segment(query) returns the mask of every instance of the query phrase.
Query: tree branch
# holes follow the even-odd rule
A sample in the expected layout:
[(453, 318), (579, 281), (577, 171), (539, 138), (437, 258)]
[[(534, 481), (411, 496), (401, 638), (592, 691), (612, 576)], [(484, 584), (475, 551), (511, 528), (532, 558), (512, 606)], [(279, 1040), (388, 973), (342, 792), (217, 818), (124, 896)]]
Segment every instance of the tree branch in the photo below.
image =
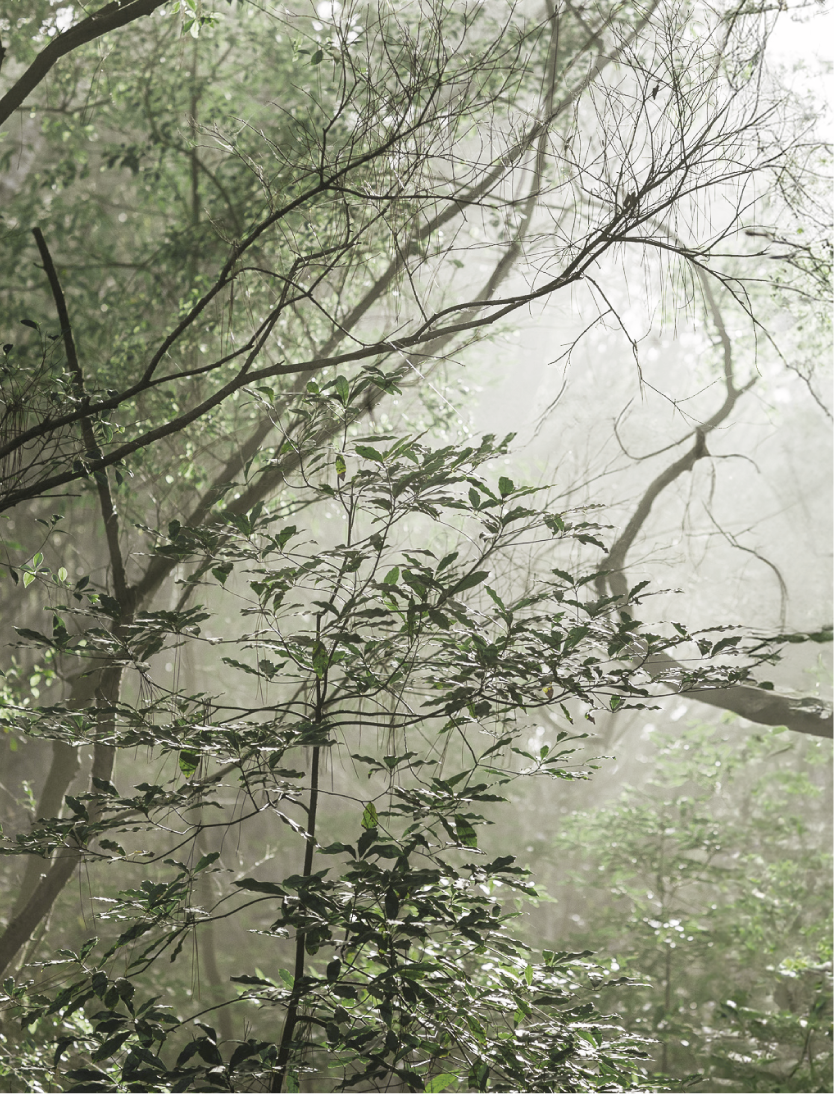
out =
[(151, 14), (163, 4), (166, 0), (114, 0), (79, 23), (54, 37), (0, 101), (0, 126), (4, 123), (46, 76), (60, 58), (88, 43), (120, 27)]
[[(167, 335), (154, 352), (141, 378), (127, 389), (82, 409), (47, 420), (22, 432), (0, 448), (0, 457), (83, 417), (114, 409), (169, 378), (156, 379), (155, 373), (159, 363), (185, 331), (193, 325), (220, 291), (233, 281), (235, 268), (240, 258), (270, 228), (311, 201), (328, 192), (338, 192), (343, 177), (385, 156), (396, 143), (416, 134), (420, 124), (416, 121), (412, 126), (396, 132), (378, 146), (357, 157), (261, 220), (242, 241), (236, 242), (214, 283)], [(654, 0), (615, 49), (598, 53), (585, 76), (566, 92), (547, 114), (535, 121), (486, 173), (478, 184), (446, 200), (446, 208), (418, 233), (418, 239), (424, 238), (460, 213), (468, 205), (477, 204), (501, 183), (522, 157), (612, 62), (617, 62), (650, 19), (661, 0)], [(392, 348), (406, 348), (426, 341), (426, 330), (421, 328), (410, 343), (407, 339), (373, 344), (354, 353), (304, 362), (296, 366), (275, 366), (241, 378), (251, 363), (251, 358), (236, 379), (190, 415), (178, 419), (180, 429), (211, 409), (250, 381), (273, 376), (307, 372), (388, 352)], [(537, 291), (500, 302), (506, 310), (480, 323), (494, 322), (506, 314), (553, 291), (563, 279), (557, 278)], [(615, 241), (612, 222), (591, 235), (583, 251), (590, 263)], [(379, 283), (379, 293), (369, 295), (347, 320), (348, 326), (360, 318), (391, 282), (402, 265), (399, 255), (391, 264)], [(25, 493), (15, 492), (12, 500), (0, 505), (0, 510), (79, 477), (75, 476), (49, 478)], [(156, 430), (114, 459), (108, 459), (105, 467), (160, 438)], [(428, 321), (433, 325), (446, 317), (468, 311), (468, 304), (442, 309)], [(598, 32), (579, 51), (583, 54), (602, 32)], [(226, 358), (212, 366), (205, 366), (204, 372), (226, 362)], [(434, 331), (434, 337), (444, 336), (446, 330)], [(574, 269), (575, 261), (567, 269)]]
[[(834, 736), (834, 718), (828, 705), (821, 702), (796, 699), (757, 687), (737, 684), (721, 689), (701, 689), (682, 692), (687, 697), (704, 704), (731, 711), (752, 722), (763, 725), (784, 726), (794, 732), (830, 739)], [(644, 667), (654, 676), (668, 675), (670, 670), (682, 669), (681, 665), (671, 657), (658, 654), (647, 660)]]
[[(114, 504), (106, 471), (102, 469), (94, 472), (111, 564), (115, 593), (123, 612), (127, 613), (130, 609), (131, 594), (127, 584), (125, 569), (119, 541), (119, 526), (117, 510)], [(59, 319), (69, 370), (75, 381), (82, 404), (89, 407), (89, 398), (86, 393), (83, 371), (79, 361), (63, 292), (50, 252), (40, 228), (35, 227), (33, 233), (49, 282)], [(102, 455), (96, 439), (90, 418), (84, 417), (79, 420), (85, 448), (85, 457), (100, 461)]]
[[(623, 602), (627, 597), (629, 586), (624, 570), (627, 554), (659, 495), (684, 473), (693, 469), (696, 462), (709, 454), (706, 445), (706, 437), (730, 415), (738, 400), (755, 382), (755, 376), (741, 388), (736, 388), (733, 370), (732, 345), (706, 271), (698, 264), (694, 264), (703, 288), (707, 304), (718, 331), (722, 347), (726, 395), (722, 406), (695, 431), (696, 442), (691, 449), (657, 476), (645, 491), (627, 525), (600, 564), (601, 573), (596, 580), (597, 593), (603, 598), (608, 591)], [(732, 711), (753, 722), (766, 725), (784, 725), (793, 731), (826, 738), (834, 737), (834, 720), (831, 709), (822, 704), (809, 707), (803, 703), (764, 689), (743, 685), (734, 685), (727, 688), (691, 691), (685, 693), (698, 702)], [(683, 666), (667, 655), (653, 655), (645, 660), (644, 667), (656, 679), (669, 675), (670, 670), (683, 670)]]

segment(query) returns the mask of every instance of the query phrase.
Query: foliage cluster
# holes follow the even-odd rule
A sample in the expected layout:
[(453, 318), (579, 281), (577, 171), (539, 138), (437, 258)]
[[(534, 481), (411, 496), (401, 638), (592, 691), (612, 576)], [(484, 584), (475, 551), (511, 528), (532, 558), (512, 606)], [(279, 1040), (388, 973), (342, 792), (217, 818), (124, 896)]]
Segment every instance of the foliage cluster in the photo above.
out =
[(824, 742), (792, 742), (781, 730), (737, 736), (726, 720), (721, 725), (693, 724), (685, 731), (665, 729), (653, 735), (658, 760), (647, 787), (625, 790), (616, 803), (567, 817), (553, 846), (561, 877), (558, 891), (575, 911), (565, 936), (576, 945), (592, 938), (601, 951), (615, 956), (613, 967), (645, 982), (616, 999), (625, 1027), (659, 1039), (654, 1061), (658, 1079), (680, 1080), (694, 1073), (696, 1090), (759, 1091), (827, 1091), (831, 1082), (831, 870), (830, 841), (830, 747)]
[[(501, 787), (523, 774), (575, 779), (573, 716), (645, 702), (644, 674), (628, 660), (638, 635), (647, 654), (691, 642), (691, 635), (650, 633), (625, 609), (583, 599), (591, 578), (558, 570), (522, 595), (493, 587), (489, 576), (527, 541), (589, 539), (597, 529), (582, 516), (534, 509), (530, 491), (501, 476), (491, 484), (484, 466), (507, 449), (487, 438), (477, 447), (431, 449), (419, 440), (375, 436), (351, 443), (333, 461), (316, 446), (301, 456), (295, 498), (309, 495), (341, 508), (343, 542), (327, 548), (260, 506), (209, 541), (173, 524), (154, 551), (196, 564), (183, 587), (234, 601), (251, 630), (219, 640), (201, 629), (225, 608), (140, 613), (125, 622), (116, 599), (40, 571), (37, 582), (52, 585), (52, 634), (23, 634), (51, 649), (119, 664), (142, 682), (129, 701), (98, 702), (95, 715), (70, 703), (6, 712), (27, 734), (120, 750), (144, 745), (169, 758), (167, 780), (139, 783), (127, 797), (108, 779), (95, 778), (90, 792), (67, 797), (67, 816), (43, 821), (4, 846), (9, 852), (50, 855), (59, 847), (83, 848), (88, 870), (117, 861), (158, 868), (97, 918), (120, 927), (116, 937), (57, 958), (71, 981), (53, 998), (31, 985), (7, 986), (28, 1028), (55, 1022), (56, 1062), (74, 1090), (249, 1089), (270, 1074), (273, 1089), (343, 1087), (397, 1082), (409, 1089), (607, 1089), (637, 1084), (640, 1038), (623, 1038), (578, 990), (582, 955), (548, 951), (538, 966), (507, 929), (515, 913), (502, 907), (499, 890), (525, 892), (530, 885), (510, 855), (492, 860), (478, 844), (484, 804), (502, 800)], [(251, 917), (269, 944), (259, 958), (273, 976), (241, 970), (232, 975), (243, 1001), (287, 1012), (280, 1040), (264, 1038), (264, 1019), (250, 1018), (260, 1037), (223, 1046), (210, 1028), (182, 1043), (186, 1019), (135, 991), (154, 962), (177, 959), (189, 938), (234, 916)], [(299, 861), (286, 878), (239, 876), (198, 845), (214, 829), (230, 830), (264, 814), (286, 827)], [(148, 674), (149, 661), (179, 643), (235, 652), (221, 661), (245, 677), (246, 706), (222, 696), (163, 688)], [(560, 706), (566, 727), (553, 750), (518, 748), (527, 712), (545, 704)], [(321, 415), (346, 415), (363, 388), (338, 379), (308, 394), (309, 435), (318, 435)], [(323, 767), (335, 754), (369, 772), (365, 800), (322, 786)], [(344, 838), (323, 845), (317, 837), (332, 799)], [(201, 873), (216, 874), (222, 893), (209, 904), (197, 903)], [(683, 686), (727, 675), (711, 666), (694, 670)], [(82, 1022), (80, 1008), (96, 999), (105, 1006)], [(378, 738), (371, 756), (359, 751), (362, 734)], [(230, 786), (240, 799), (229, 815), (222, 797)], [(405, 541), (438, 542), (438, 550), (404, 546)], [(442, 552), (446, 536), (469, 549)]]

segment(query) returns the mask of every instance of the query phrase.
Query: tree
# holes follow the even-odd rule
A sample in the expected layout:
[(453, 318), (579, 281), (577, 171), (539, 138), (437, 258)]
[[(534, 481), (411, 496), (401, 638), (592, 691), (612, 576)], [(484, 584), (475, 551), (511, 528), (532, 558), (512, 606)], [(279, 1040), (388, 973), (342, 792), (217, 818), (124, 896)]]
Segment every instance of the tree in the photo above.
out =
[[(831, 813), (820, 783), (821, 768), (831, 762), (826, 742), (790, 740), (776, 731), (760, 731), (741, 741), (728, 737), (727, 721), (722, 726), (691, 724), (684, 733), (652, 733), (651, 741), (661, 756), (656, 777), (642, 790), (630, 787), (614, 802), (588, 813), (568, 815), (553, 845), (565, 938), (576, 947), (588, 939), (615, 958), (610, 967), (651, 981), (617, 999), (628, 1027), (662, 1036), (654, 1058), (659, 1073), (681, 1079), (701, 1071), (699, 1087), (745, 1090), (824, 1090), (830, 1083), (831, 946), (829, 869), (820, 860)], [(603, 900), (593, 899), (600, 883), (607, 891)]]
[[(168, 866), (158, 881), (155, 871), (98, 918), (117, 927), (106, 948), (93, 939), (63, 957), (77, 972), (57, 998), (21, 991), (27, 1025), (55, 1013), (67, 1018), (85, 1001), (103, 1001), (91, 1032), (62, 1024), (56, 1032), (70, 1059), (66, 1078), (81, 1088), (212, 1085), (235, 1089), (271, 1075), (272, 1088), (280, 1091), (311, 1069), (349, 1084), (398, 1082), (417, 1090), (442, 1074), (446, 1083), (547, 1089), (581, 1081), (631, 1081), (636, 1043), (618, 1040), (575, 991), (568, 953), (551, 953), (538, 969), (507, 931), (498, 884), (525, 891), (524, 875), (508, 856), (489, 861), (477, 844), (483, 804), (499, 799), (501, 786), (519, 775), (507, 761), (520, 755), (527, 773), (579, 778), (569, 766), (576, 734), (564, 731), (554, 752), (518, 749), (517, 713), (544, 703), (615, 707), (646, 697), (617, 653), (632, 643), (636, 624), (625, 612), (617, 626), (575, 597), (582, 580), (561, 572), (532, 593), (505, 601), (486, 580), (508, 550), (532, 535), (587, 538), (594, 526), (523, 505), (530, 492), (501, 477), (494, 489), (480, 468), (503, 449), (485, 440), (478, 449), (430, 448), (402, 439), (384, 451), (362, 442), (346, 446), (343, 471), (316, 448), (298, 476), (312, 494), (337, 501), (345, 509), (345, 541), (330, 549), (293, 540), (303, 532), (260, 509), (231, 519), (234, 532), (213, 542), (173, 527), (157, 555), (200, 560), (210, 547), (211, 577), (237, 602), (248, 586), (255, 629), (220, 644), (238, 654), (221, 660), (258, 684), (247, 704), (152, 686), (146, 702), (100, 697), (95, 711), (60, 703), (39, 715), (41, 731), (95, 741), (99, 752), (145, 745), (176, 760), (175, 782), (141, 782), (125, 797), (106, 774), (94, 774), (91, 792), (66, 798), (72, 815), (40, 823), (19, 848), (48, 855), (62, 845), (45, 885), (79, 862), (140, 861)], [(214, 1031), (177, 1045), (180, 1022), (126, 992), (163, 953), (176, 954), (201, 923), (220, 922), (240, 916), (272, 940), (272, 963), (289, 936), (292, 961), (282, 978), (238, 972), (242, 999), (287, 1011), (280, 1039), (257, 1038), (221, 1053)], [(200, 628), (212, 615), (196, 609), (139, 613), (126, 623), (115, 598), (84, 591), (85, 606), (63, 608), (43, 646), (92, 644), (112, 662), (140, 666), (167, 642), (212, 643)], [(224, 832), (264, 815), (287, 826), (302, 857), (279, 882), (262, 876), (223, 877), (218, 849), (175, 857), (219, 828)], [(339, 379), (309, 397), (311, 434), (363, 395)], [(432, 542), (422, 523), (458, 525), (458, 538), (477, 546), (468, 556), (400, 545), (399, 525), (409, 524), (407, 541)], [(373, 787), (327, 789), (322, 776), (339, 752), (367, 771)], [(223, 880), (222, 896), (200, 911), (192, 903), (199, 873), (212, 870)], [(43, 884), (6, 933), (20, 930), (42, 901)], [(62, 619), (89, 614), (91, 625), (73, 640)], [(127, 979), (115, 982), (106, 969), (124, 949)], [(325, 843), (321, 813), (333, 801), (330, 827), (344, 838)], [(227, 786), (242, 796), (242, 809), (222, 808)], [(647, 636), (652, 651), (686, 641)], [(574, 1001), (573, 1009), (540, 1014), (537, 1007)], [(368, 733), (380, 741), (370, 755), (359, 751)], [(157, 832), (163, 844), (150, 852), (144, 831)], [(472, 604), (470, 591), (484, 586), (486, 596)], [(517, 1017), (505, 1032), (503, 1018), (508, 1007)], [(180, 1050), (174, 1061), (164, 1059), (170, 1042)], [(188, 584), (206, 584), (200, 567)]]
[[(306, 955), (344, 908), (323, 882), (313, 884), (319, 765), (334, 745), (324, 707), (332, 663), (340, 667), (339, 701), (361, 695), (361, 673), (377, 673), (366, 689), (402, 703), (432, 675), (463, 673), (452, 706), (408, 713), (418, 723), (465, 714), (493, 726), (520, 709), (573, 696), (590, 707), (648, 698), (645, 665), (694, 636), (640, 631), (619, 585), (585, 603), (586, 574), (569, 565), (532, 590), (492, 586), (496, 615), (457, 600), (487, 556), (514, 541), (505, 524), (517, 487), (476, 477), (494, 446), (433, 452), (395, 425), (361, 440), (362, 421), (411, 388), (427, 398), (432, 375), (505, 318), (590, 278), (603, 257), (629, 247), (662, 254), (699, 278), (746, 218), (746, 187), (795, 158), (804, 137), (755, 79), (754, 16), (720, 13), (695, 37), (686, 18), (660, 6), (546, 10), (543, 15), (436, 3), (413, 9), (323, 6), (315, 21), (299, 11), (280, 24), (245, 5), (226, 13), (192, 9), (182, 26), (166, 12), (108, 34), (103, 76), (92, 62), (89, 18), (55, 36), (35, 74), (70, 42), (26, 125), (42, 116), (40, 164), (16, 180), (5, 246), (17, 279), (3, 290), (29, 330), (6, 348), (2, 508), (45, 523), (51, 537), (8, 563), (15, 596), (41, 589), (53, 615), (50, 635), (32, 618), (18, 633), (43, 652), (36, 671), (68, 681), (69, 696), (33, 714), (12, 680), (10, 729), (53, 740), (54, 763), (29, 831), (13, 847), (34, 855), (0, 948), (5, 966), (28, 943), (81, 861), (133, 855), (111, 835), (155, 811), (201, 806), (186, 835), (198, 848), (211, 829), (203, 799), (239, 770), (257, 818), (282, 795), (298, 803), (286, 821), (305, 843), (304, 867), (294, 888), (245, 889), (285, 900), (284, 918), (267, 927), (298, 932), (292, 985), (252, 984), (252, 992), (287, 1009), (284, 1035), (253, 1050), (280, 1090), (296, 1071), (301, 1006), (324, 1006), (344, 975), (381, 976), (359, 951), (323, 977), (306, 979)], [(279, 593), (311, 597), (318, 559), (327, 560), (328, 583), (296, 640), (276, 616), (301, 692), (279, 692), (283, 722), (226, 731), (216, 694), (161, 686), (154, 660), (171, 640), (194, 644), (206, 610), (189, 606), (204, 584), (253, 565), (257, 613), (280, 613)], [(402, 548), (366, 530), (361, 550), (347, 543), (289, 556), (268, 522), (341, 505), (350, 524), (368, 506), (410, 519), (436, 503), (419, 495), (420, 474), (447, 507), (483, 523), (486, 547), (477, 543), (442, 577), (412, 549), (378, 576), (384, 553)], [(118, 1082), (148, 1083), (146, 1048), (167, 1038), (159, 1014), (151, 1031), (113, 1008), (120, 991), (95, 968), (81, 973), (54, 1012), (98, 993), (109, 1007), (95, 1052), (127, 1053)], [(333, 852), (359, 859), (394, 857), (402, 868), (345, 875), (370, 920), (415, 892), (409, 858), (422, 844), (395, 825), (372, 853), (370, 836)], [(192, 930), (193, 863), (126, 899), (138, 937), (152, 926), (161, 947)], [(395, 1073), (399, 1051), (440, 1059), (451, 1042), (429, 1049), (380, 1009), (350, 1018), (351, 1035), (375, 1037), (357, 1074)], [(489, 880), (432, 866), (438, 932), (465, 920), (480, 939), (497, 933), (471, 887)], [(453, 788), (427, 783), (431, 804), (405, 786), (412, 823), (469, 848), (477, 823)], [(171, 790), (147, 778), (139, 798), (115, 789), (114, 756), (140, 743), (176, 757), (187, 787)], [(70, 580), (79, 558), (60, 544), (59, 518), (89, 521), (86, 497), (95, 497), (107, 559)], [(475, 1041), (458, 1044), (453, 1070), (481, 1088), (475, 1053), (511, 1086), (528, 1066), (470, 1029)], [(710, 684), (741, 698), (745, 671), (731, 664), (704, 671), (663, 664), (656, 679), (679, 688)], [(519, 527), (598, 544), (591, 522), (522, 507)], [(287, 769), (261, 767), (264, 747), (311, 749), (310, 779), (303, 794)], [(387, 681), (366, 663), (367, 623), (395, 628), (377, 656), (405, 660), (401, 680)], [(669, 225), (694, 217), (709, 194), (724, 203), (709, 238), (684, 244)], [(560, 1026), (561, 1060), (537, 1058), (538, 1082), (567, 1082), (577, 1041)], [(547, 639), (537, 605), (566, 598), (575, 619)], [(82, 741), (94, 749), (89, 791), (67, 797)], [(478, 638), (520, 613), (517, 653)], [(229, 664), (267, 686), (279, 670), (273, 655)], [(416, 758), (393, 747), (371, 771), (416, 767)], [(9, 92), (12, 103), (35, 91), (31, 65)], [(155, 6), (135, 3), (102, 9), (128, 21)], [(443, 1018), (433, 1001), (433, 1022), (458, 1038), (460, 1011)], [(414, 1005), (400, 971), (394, 945), (395, 999)], [(350, 574), (371, 602), (340, 601)], [(733, 650), (732, 641), (696, 637), (710, 656)], [(17, 28), (9, 53), (25, 65), (29, 46)], [(194, 1052), (223, 1072), (206, 1035)], [(622, 537), (607, 556), (612, 570), (625, 564)], [(570, 667), (535, 661), (559, 646)], [(206, 753), (224, 761), (211, 775), (197, 774)], [(381, 827), (369, 803), (361, 813), (367, 834)], [(329, 1043), (357, 1053), (363, 1042), (328, 1035)], [(442, 905), (442, 878), (465, 894)], [(244, 720), (255, 712), (239, 693), (232, 704)], [(425, 627), (431, 655), (410, 652)], [(214, 867), (214, 850), (200, 854), (198, 875)], [(29, 1013), (45, 1016), (53, 1005), (35, 999)], [(42, 271), (32, 272), (31, 224)], [(613, 1048), (599, 1068), (624, 1066)], [(213, 1081), (186, 1068), (177, 1081)], [(134, 694), (134, 671), (153, 697)], [(391, 1032), (393, 1062), (378, 1053)], [(531, 981), (555, 977), (549, 965)]]

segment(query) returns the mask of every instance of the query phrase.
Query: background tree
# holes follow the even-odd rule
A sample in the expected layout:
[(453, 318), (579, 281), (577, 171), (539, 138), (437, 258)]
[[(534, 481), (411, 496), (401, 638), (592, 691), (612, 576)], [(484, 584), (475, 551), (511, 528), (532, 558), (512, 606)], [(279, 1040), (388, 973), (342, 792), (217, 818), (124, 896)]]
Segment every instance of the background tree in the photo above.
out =
[(683, 1078), (700, 1071), (699, 1089), (762, 1090), (821, 1090), (830, 1084), (831, 959), (830, 928), (831, 894), (819, 848), (830, 846), (830, 812), (824, 768), (830, 760), (825, 742), (788, 740), (783, 732), (759, 732), (739, 741), (727, 721), (721, 726), (691, 724), (683, 733), (653, 733), (647, 738), (660, 755), (656, 774), (645, 789), (629, 788), (620, 798), (594, 811), (568, 814), (552, 847), (559, 876), (541, 878), (560, 900), (561, 936), (578, 947), (589, 941), (614, 957), (609, 969), (646, 978), (650, 983), (618, 995), (617, 1004), (629, 1027), (661, 1035), (654, 1062), (661, 1076)]

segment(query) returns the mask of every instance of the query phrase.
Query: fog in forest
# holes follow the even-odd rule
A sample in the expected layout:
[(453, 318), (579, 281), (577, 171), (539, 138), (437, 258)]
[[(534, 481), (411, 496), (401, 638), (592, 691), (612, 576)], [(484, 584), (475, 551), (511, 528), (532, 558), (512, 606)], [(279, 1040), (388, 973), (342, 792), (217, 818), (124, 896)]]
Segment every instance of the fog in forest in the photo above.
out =
[(22, 0), (0, 16), (1, 410), (0, 943), (0, 1089), (8, 1091), (827, 1091), (831, 1089), (832, 497), (830, 60), (817, 54), (831, 21), (823, 5), (416, 0), (335, 4), (125, 0), (93, 9), (55, 0)]

